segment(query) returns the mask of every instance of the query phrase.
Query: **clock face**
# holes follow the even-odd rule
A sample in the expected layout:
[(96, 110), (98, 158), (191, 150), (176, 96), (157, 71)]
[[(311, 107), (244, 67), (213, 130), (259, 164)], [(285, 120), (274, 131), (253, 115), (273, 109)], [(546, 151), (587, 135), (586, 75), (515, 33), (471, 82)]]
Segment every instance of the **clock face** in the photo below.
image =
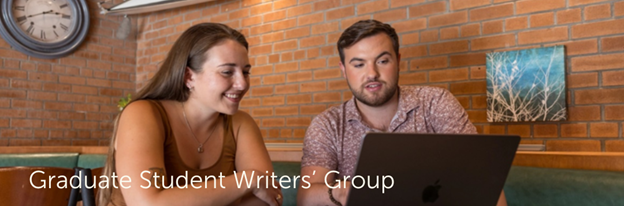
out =
[(14, 21), (18, 28), (20, 28), (24, 35), (28, 36), (33, 40), (44, 43), (53, 43), (61, 41), (68, 37), (72, 33), (75, 28), (74, 24), (76, 19), (73, 8), (74, 7), (73, 2), (69, 2), (68, 0), (13, 0), (12, 15)]
[(48, 59), (64, 57), (77, 50), (79, 46), (86, 38), (89, 26), (89, 10), (85, 0), (0, 0), (0, 34), (13, 48), (31, 56)]

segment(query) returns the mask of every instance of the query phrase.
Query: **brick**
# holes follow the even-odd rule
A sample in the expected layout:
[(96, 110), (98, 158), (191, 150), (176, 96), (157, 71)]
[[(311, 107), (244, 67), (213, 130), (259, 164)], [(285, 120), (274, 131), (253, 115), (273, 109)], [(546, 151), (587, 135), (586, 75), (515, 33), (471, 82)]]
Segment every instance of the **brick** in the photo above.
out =
[(283, 107), (279, 107), (275, 108), (275, 114), (278, 116), (285, 116), (298, 115), (299, 111), (299, 108), (296, 106), (285, 106), (287, 107), (281, 106)]
[(11, 84), (11, 88), (19, 89), (36, 90), (41, 90), (42, 88), (42, 83), (40, 82), (29, 81), (23, 80), (12, 79)]
[(515, 46), (515, 35), (513, 34), (504, 34), (502, 35), (494, 36), (477, 38), (473, 39), (471, 43), (471, 50), (475, 51), (480, 50), (499, 48), (503, 48)]
[(287, 74), (287, 81), (288, 83), (295, 82), (307, 81), (312, 80), (312, 72), (310, 71), (307, 71), (303, 72), (291, 73)]
[(558, 137), (558, 126), (555, 124), (537, 124), (533, 126), (534, 131), (534, 135), (532, 135), (536, 138), (554, 138)]
[(41, 146), (41, 140), (37, 139), (10, 139), (9, 142), (9, 146)]
[[(303, 5), (294, 7), (287, 9), (287, 13), (288, 17), (294, 17), (300, 15), (307, 14), (311, 12), (312, 12), (312, 4), (306, 4), (308, 5)], [(324, 1), (327, 2), (333, 2), (331, 1)], [(317, 4), (320, 3), (322, 2), (318, 2)]]
[[(328, 21), (337, 19), (341, 19), (347, 17), (354, 16), (355, 14), (355, 8), (352, 6), (348, 7), (331, 10), (326, 12), (326, 20)], [(346, 26), (348, 26), (343, 24), (343, 28), (344, 27)]]
[(26, 92), (23, 90), (5, 89), (0, 89), (0, 98), (11, 98), (22, 99), (26, 98)]
[(24, 71), (8, 69), (1, 68), (0, 71), (0, 76), (6, 78), (25, 79), (29, 78), (28, 77), (28, 72)]
[(262, 24), (264, 25), (260, 25), (251, 27), (250, 32), (251, 35), (255, 35), (267, 33), (272, 31), (272, 29), (271, 24)]
[(619, 137), (619, 127), (618, 123), (612, 122), (606, 123), (608, 122), (603, 122), (599, 123), (591, 123), (590, 126), (590, 137), (595, 138), (615, 138)]
[(390, 2), (391, 8), (401, 7), (404, 6), (413, 5), (425, 2), (425, 0), (391, 0), (391, 4)]
[(564, 138), (573, 137), (582, 138), (587, 137), (587, 124), (585, 123), (572, 123), (570, 124), (561, 124), (561, 136)]
[(251, 96), (265, 96), (272, 95), (273, 93), (273, 87), (271, 86), (267, 86), (265, 87), (255, 87), (251, 88)]
[(322, 112), (327, 108), (326, 106), (321, 104), (322, 105), (304, 105), (300, 106), (301, 111), (301, 115), (316, 115)]
[(311, 118), (309, 117), (296, 117), (292, 118), (287, 118), (286, 121), (286, 126), (291, 127), (305, 127), (309, 126), (311, 122)]
[(374, 12), (390, 8), (387, 0), (377, 0), (379, 1), (375, 1), (361, 4), (357, 5), (357, 9), (358, 15), (360, 15)]
[(313, 35), (318, 34), (326, 33), (335, 32), (339, 30), (339, 22), (331, 22), (329, 23), (321, 24), (317, 25), (313, 25), (311, 30)]
[(242, 100), (240, 105), (242, 106), (240, 107), (251, 107), (260, 106), (260, 98), (246, 98)]
[(444, 56), (441, 56), (437, 57), (433, 57), (427, 58), (415, 59), (410, 61), (410, 70), (418, 70), (433, 69), (444, 68), (448, 67), (448, 57)]
[(458, 69), (454, 69), (440, 70), (430, 71), (429, 74), (429, 82), (447, 82), (456, 81), (467, 80), (468, 78), (468, 73), (469, 73), (467, 68), (460, 68)]
[(459, 27), (449, 27), (451, 28), (446, 28), (440, 29), (440, 39), (444, 39), (443, 40), (447, 39), (451, 39), (458, 38), (459, 36)]
[(543, 13), (532, 15), (530, 16), (530, 20), (531, 28), (539, 27), (548, 26), (554, 25), (554, 14), (553, 12), (549, 12), (547, 13)]
[(438, 15), (429, 17), (429, 27), (438, 27), (451, 25), (460, 24), (468, 22), (468, 14), (465, 10), (460, 12), (454, 12), (454, 13)]
[(541, 11), (556, 10), (554, 9), (564, 8), (566, 5), (566, 0), (522, 0), (524, 1), (520, 1), (516, 2), (516, 15), (520, 14), (531, 13)]
[(412, 33), (400, 35), (400, 37), (401, 43), (400, 43), (402, 46), (407, 45), (419, 43), (419, 33), (415, 32), (417, 33)]
[(484, 125), (483, 132), (483, 134), (505, 134), (505, 126), (503, 125)]
[(568, 88), (577, 88), (590, 87), (594, 87), (598, 86), (598, 75), (595, 71), (590, 73), (577, 73), (569, 74), (568, 77)]
[(605, 114), (605, 120), (624, 120), (624, 105), (606, 105), (605, 108), (604, 112)]
[(407, 17), (407, 9), (405, 8), (402, 8), (398, 9), (389, 10), (379, 13), (375, 13), (372, 18), (382, 22), (392, 22), (400, 20), (405, 20)]
[(605, 37), (601, 38), (601, 51), (603, 52), (620, 51), (624, 51), (624, 36), (618, 36), (614, 37)]
[(585, 20), (587, 21), (611, 17), (611, 8), (609, 4), (602, 4), (600, 5), (594, 5), (585, 7), (584, 14)]
[(299, 92), (299, 85), (295, 84), (290, 84), (286, 85), (276, 85), (275, 88), (275, 94), (291, 94)]
[[(293, 50), (297, 48), (297, 40), (289, 40), (287, 41), (286, 41), (274, 43), (275, 52), (287, 51), (288, 50)], [(269, 48), (269, 53), (270, 51), (270, 47)], [(269, 46), (271, 45), (267, 45)]]
[(323, 13), (319, 13), (315, 14), (312, 14), (300, 16), (299, 15), (297, 19), (298, 21), (298, 25), (301, 26), (318, 23), (323, 21), (324, 19)]
[(599, 2), (608, 1), (606, 0), (569, 0), (568, 4), (572, 7), (572, 6), (576, 6), (581, 5), (594, 3)]
[(560, 43), (550, 44), (544, 46), (544, 47), (548, 47), (556, 45), (565, 45), (565, 52), (566, 56), (577, 55), (584, 54), (597, 53), (598, 47), (597, 40), (595, 39), (591, 39), (587, 40), (577, 41), (572, 41)]
[(297, 0), (278, 0), (273, 2), (273, 6), (274, 10), (278, 10), (284, 8), (285, 8), (296, 5), (297, 4)]
[(268, 4), (255, 5), (250, 7), (250, 15), (256, 15), (266, 13), (271, 11), (272, 9), (272, 4), (270, 3), (266, 3)]
[(487, 34), (502, 33), (503, 31), (503, 20), (496, 20), (498, 21), (494, 21), (484, 22), (482, 28), (483, 26), (483, 32), (481, 32), (485, 35)]
[(264, 118), (266, 119), (262, 119), (262, 126), (265, 127), (281, 127), (285, 125), (285, 121), (284, 118)]
[(324, 36), (316, 36), (312, 37), (309, 37), (301, 39), (300, 40), (299, 44), (300, 48), (302, 48), (316, 46), (322, 45), (326, 43), (326, 37)]
[(484, 66), (479, 66), (477, 67), (470, 67), (470, 79), (478, 80), (481, 79), (485, 79), (486, 77), (486, 67)]
[(597, 55), (591, 56), (575, 57), (571, 59), (571, 69), (573, 72), (582, 71), (592, 71), (613, 69), (624, 68), (624, 53), (615, 53), (617, 54)]
[(252, 117), (259, 117), (272, 116), (273, 114), (273, 108), (254, 108), (256, 109), (252, 109), (251, 113)]
[(472, 107), (470, 108), (475, 109), (483, 109), (487, 108), (487, 96), (483, 95), (484, 96), (472, 96), (471, 101), (472, 104), (471, 105)]
[(326, 59), (313, 59), (311, 60), (301, 61), (300, 69), (303, 70), (313, 69), (322, 68), (326, 67)]
[(420, 37), (421, 35), (421, 42), (434, 42), (438, 41), (439, 35), (439, 34), (438, 30), (428, 30), (430, 31), (425, 31), (421, 32)]
[(461, 28), (461, 37), (467, 37), (476, 36), (480, 35), (480, 26), (478, 23), (476, 24), (462, 25)]
[(601, 119), (601, 117), (600, 106), (569, 106), (568, 109), (568, 121), (596, 121)]
[(315, 80), (324, 79), (328, 79), (341, 77), (341, 73), (340, 69), (336, 68), (332, 69), (323, 69), (315, 70), (313, 75), (314, 79)]
[(275, 32), (267, 34), (262, 35), (261, 39), (263, 44), (270, 43), (283, 40), (284, 38), (284, 32), (282, 31), (277, 31), (279, 32)]
[(414, 73), (400, 74), (399, 77), (399, 84), (402, 85), (410, 85), (426, 83), (427, 81), (427, 76), (426, 72), (412, 72)]
[(286, 18), (286, 10), (280, 10), (278, 11), (270, 12), (263, 15), (264, 23), (266, 23), (274, 21), (281, 20), (285, 18)]
[(426, 45), (422, 45), (420, 46), (404, 47), (399, 49), (399, 53), (400, 53), (402, 58), (408, 58), (415, 57), (426, 56), (427, 54), (427, 49)]
[(42, 122), (41, 120), (23, 119), (11, 119), (11, 127), (14, 128), (38, 128), (42, 126)]
[(624, 70), (619, 70), (621, 71), (608, 71), (602, 72), (602, 86), (615, 86), (624, 85)]
[(583, 152), (601, 152), (601, 142), (598, 140), (550, 140), (546, 142), (546, 151), (562, 151)]
[(343, 80), (339, 80), (331, 81), (328, 82), (328, 90), (340, 90), (347, 89), (349, 88), (346, 80), (344, 78)]
[(446, 11), (446, 2), (444, 1), (440, 1), (436, 2), (427, 4), (422, 4), (415, 6), (409, 7), (409, 17), (411, 18), (415, 17), (428, 16), (434, 14), (441, 13)]
[(281, 74), (277, 75), (273, 75), (267, 76), (262, 77), (263, 84), (265, 85), (280, 84), (285, 83), (285, 75)]
[(311, 35), (310, 34), (310, 28), (308, 27), (300, 27), (302, 28), (298, 28), (287, 30), (284, 33), (285, 39), (289, 39), (298, 38)]
[(321, 81), (319, 82), (314, 82), (302, 83), (300, 87), (302, 93), (303, 92), (312, 92), (325, 91), (326, 89), (326, 83), (325, 81)]
[(471, 81), (473, 82), (468, 82), (452, 83), (450, 89), (451, 93), (455, 95), (468, 94), (485, 94), (486, 92), (487, 84), (486, 86), (486, 81)]
[(468, 110), (467, 113), (469, 117), (469, 120), (474, 123), (486, 123), (487, 121), (487, 112), (484, 110)]
[(482, 8), (474, 9), (470, 10), (470, 21), (480, 21), (484, 20), (495, 19), (504, 17), (511, 16), (514, 14), (514, 8), (513, 3), (508, 3), (510, 4), (505, 4), (494, 6)]
[(326, 93), (315, 93), (313, 94), (313, 98), (315, 103), (321, 103), (336, 102), (340, 102), (341, 100), (341, 93), (339, 92), (328, 92)]
[(275, 73), (280, 73), (292, 71), (295, 71), (299, 69), (298, 64), (298, 62), (287, 62), (289, 63), (284, 63), (276, 64), (275, 67)]
[(278, 30), (282, 30), (295, 27), (296, 25), (297, 27), (297, 19), (285, 19), (287, 20), (278, 21), (273, 23), (273, 29)]
[(575, 25), (571, 27), (572, 34), (572, 38), (576, 39), (579, 38), (589, 37), (596, 36), (603, 36), (613, 34), (617, 34), (624, 33), (624, 19), (617, 19), (615, 20), (611, 20)]
[(531, 136), (531, 129), (530, 125), (508, 125), (507, 130), (508, 130), (507, 134), (512, 135), (518, 135), (522, 137), (523, 138), (527, 138)]
[(262, 106), (271, 106), (280, 105), (284, 105), (284, 96), (275, 96), (271, 97), (266, 97), (262, 98)]
[(490, 4), (490, 0), (450, 0), (450, 9), (453, 10), (459, 10), (468, 8), (472, 8)]
[(415, 19), (409, 20), (393, 23), (391, 24), (394, 29), (395, 27), (396, 32), (399, 33), (407, 32), (412, 31), (422, 30), (427, 28), (427, 20), (424, 18), (418, 18), (420, 19)]
[(605, 141), (605, 152), (624, 152), (624, 141), (622, 140), (609, 140)]
[(291, 105), (294, 104), (304, 104), (311, 103), (312, 99), (312, 96), (309, 94), (300, 94), (298, 95), (291, 95), (287, 96), (287, 104)]
[(565, 24), (579, 22), (582, 20), (581, 17), (581, 9), (579, 8), (575, 8), (577, 9), (574, 9), (559, 11), (556, 13), (557, 19), (557, 24)]
[(624, 1), (622, 1), (614, 3), (614, 15), (617, 16), (624, 16)]
[(525, 44), (531, 44), (549, 42), (567, 40), (568, 38), (568, 27), (557, 27), (555, 28), (550, 28), (546, 29), (536, 30), (525, 32), (520, 32), (518, 35), (518, 42), (520, 45)]
[(431, 55), (445, 54), (454, 53), (464, 52), (468, 51), (468, 40), (461, 40), (459, 41), (448, 42), (433, 44), (431, 44), (429, 50)]
[(485, 65), (486, 63), (486, 57), (485, 53), (472, 53), (468, 54), (463, 54), (450, 56), (450, 67), (470, 66), (471, 65)]
[(262, 54), (267, 54), (271, 53), (271, 45), (261, 45), (263, 46), (258, 46), (250, 47), (249, 50), (249, 54), (250, 56), (254, 56)]

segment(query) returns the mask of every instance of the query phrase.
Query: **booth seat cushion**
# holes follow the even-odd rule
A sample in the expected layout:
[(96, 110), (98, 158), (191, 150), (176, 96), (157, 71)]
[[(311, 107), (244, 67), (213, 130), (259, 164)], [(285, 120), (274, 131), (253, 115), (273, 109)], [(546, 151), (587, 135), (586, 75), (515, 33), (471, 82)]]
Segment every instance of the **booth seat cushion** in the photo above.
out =
[(0, 154), (0, 167), (25, 166), (57, 167), (68, 168), (73, 168), (77, 165), (79, 153), (34, 153), (32, 154)]
[(563, 205), (570, 206), (577, 205), (581, 206), (592, 205), (624, 205), (624, 172), (595, 171), (591, 170), (560, 169), (513, 166), (510, 171), (504, 189), (507, 201), (509, 206), (522, 205)]
[(286, 176), (291, 179), (288, 179), (285, 177), (281, 180), (283, 180), (282, 188), (283, 200), (282, 206), (292, 206), (296, 205), (297, 187), (299, 187), (301, 182), (299, 177), (296, 182), (296, 187), (295, 187), (293, 179), (296, 176), (300, 176), (301, 166), (301, 162), (272, 162), (273, 167), (275, 172), (275, 176), (277, 176), (277, 181), (279, 181), (282, 176)]
[(106, 161), (107, 155), (101, 154), (81, 154), (83, 155), (79, 155), (78, 159), (77, 166), (83, 168), (88, 168), (92, 169), (95, 168), (104, 167)]

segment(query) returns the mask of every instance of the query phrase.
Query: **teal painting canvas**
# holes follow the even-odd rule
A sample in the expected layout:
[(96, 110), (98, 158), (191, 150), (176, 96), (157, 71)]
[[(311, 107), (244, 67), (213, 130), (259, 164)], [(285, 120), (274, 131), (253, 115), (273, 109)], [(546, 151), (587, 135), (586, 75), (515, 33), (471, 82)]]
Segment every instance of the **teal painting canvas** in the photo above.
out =
[(537, 48), (521, 50), (489, 53), (486, 55), (487, 91), (487, 116), (488, 122), (521, 122), (544, 121), (561, 121), (567, 119), (566, 106), (564, 46), (554, 46), (553, 47)]

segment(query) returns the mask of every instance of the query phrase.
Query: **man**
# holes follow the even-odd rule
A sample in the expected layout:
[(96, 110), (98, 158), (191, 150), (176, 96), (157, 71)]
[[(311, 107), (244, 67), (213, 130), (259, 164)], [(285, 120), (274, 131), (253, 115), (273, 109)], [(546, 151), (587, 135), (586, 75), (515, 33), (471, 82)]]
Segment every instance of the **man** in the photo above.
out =
[[(469, 121), (467, 113), (451, 93), (444, 89), (434, 87), (398, 86), (400, 56), (398, 36), (391, 26), (375, 20), (362, 20), (347, 28), (337, 42), (340, 58), (340, 67), (353, 95), (352, 99), (342, 104), (328, 109), (315, 117), (307, 131), (304, 142), (301, 177), (309, 176), (307, 188), (298, 188), (298, 205), (345, 205), (351, 183), (339, 182), (341, 187), (334, 189), (329, 188), (326, 183), (333, 185), (345, 176), (353, 176), (363, 136), (368, 132), (435, 133), (477, 133), (474, 125)], [(505, 196), (501, 193), (498, 205), (506, 205)], [(334, 170), (339, 172), (333, 172), (326, 176), (327, 172)]]

